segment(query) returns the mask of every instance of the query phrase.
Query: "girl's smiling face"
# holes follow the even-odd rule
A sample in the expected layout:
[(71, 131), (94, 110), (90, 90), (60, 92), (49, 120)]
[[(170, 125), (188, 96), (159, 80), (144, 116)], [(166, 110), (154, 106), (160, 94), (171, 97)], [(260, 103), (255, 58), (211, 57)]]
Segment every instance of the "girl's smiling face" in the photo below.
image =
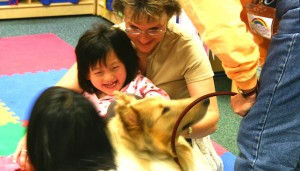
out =
[(127, 75), (125, 66), (118, 58), (113, 50), (111, 50), (108, 54), (106, 61), (102, 61), (97, 64), (96, 66), (92, 67), (90, 67), (90, 71), (88, 76), (87, 77), (88, 80), (90, 80), (94, 87), (106, 95), (113, 95), (113, 91), (119, 91), (123, 87), (126, 80), (126, 75)]

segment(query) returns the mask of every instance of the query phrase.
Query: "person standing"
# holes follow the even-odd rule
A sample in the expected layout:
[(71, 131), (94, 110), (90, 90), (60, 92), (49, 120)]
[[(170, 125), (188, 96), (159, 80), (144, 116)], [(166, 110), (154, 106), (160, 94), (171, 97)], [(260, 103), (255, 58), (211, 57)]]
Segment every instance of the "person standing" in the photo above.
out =
[[(237, 141), (240, 152), (235, 163), (235, 171), (248, 170), (254, 171), (267, 170), (281, 171), (284, 170), (300, 170), (300, 119), (300, 109), (298, 106), (300, 102), (300, 74), (298, 65), (300, 64), (300, 0), (265, 0), (261, 1), (261, 5), (276, 9), (275, 15), (278, 22), (278, 28), (276, 33), (272, 35), (270, 41), (260, 38), (256, 38), (256, 43), (260, 50), (260, 55), (255, 51), (251, 51), (255, 45), (247, 47), (247, 41), (252, 43), (252, 36), (247, 33), (246, 27), (241, 20), (240, 13), (243, 7), (243, 12), (241, 15), (245, 20), (247, 4), (259, 2), (249, 0), (231, 1), (232, 5), (228, 6), (229, 1), (198, 1), (192, 0), (182, 2), (183, 7), (190, 10), (186, 11), (198, 29), (201, 36), (212, 50), (221, 44), (230, 43), (228, 47), (224, 47), (217, 51), (227, 74), (232, 80), (236, 82), (238, 87), (251, 89), (252, 91), (255, 84), (251, 84), (251, 78), (256, 78), (255, 72), (258, 58), (261, 56), (260, 60), (263, 65), (259, 80), (259, 91), (247, 97), (238, 94), (230, 101), (235, 112), (244, 117), (240, 124)], [(240, 41), (226, 39), (226, 35), (209, 35), (214, 30), (204, 21), (208, 21), (214, 17), (214, 21), (210, 22), (217, 27), (219, 32), (228, 29), (240, 35), (248, 35), (246, 41)], [(244, 78), (244, 83), (249, 86), (242, 87), (243, 84), (239, 84), (239, 78)], [(233, 60), (238, 62), (237, 68), (230, 62)], [(243, 66), (254, 66), (247, 69), (249, 70), (243, 70)], [(224, 13), (229, 20), (222, 20)], [(229, 53), (231, 49), (236, 49), (236, 53)], [(227, 28), (231, 24), (239, 27)], [(262, 55), (267, 51), (265, 61)], [(248, 77), (251, 69), (253, 77)], [(206, 8), (209, 4), (214, 7), (216, 8)], [(253, 36), (259, 37), (256, 33), (252, 32)], [(236, 71), (236, 74), (231, 75), (231, 71)], [(227, 56), (222, 55), (222, 50)], [(235, 56), (240, 53), (245, 55)], [(248, 52), (253, 52), (248, 56)], [(246, 20), (244, 23), (249, 24)]]

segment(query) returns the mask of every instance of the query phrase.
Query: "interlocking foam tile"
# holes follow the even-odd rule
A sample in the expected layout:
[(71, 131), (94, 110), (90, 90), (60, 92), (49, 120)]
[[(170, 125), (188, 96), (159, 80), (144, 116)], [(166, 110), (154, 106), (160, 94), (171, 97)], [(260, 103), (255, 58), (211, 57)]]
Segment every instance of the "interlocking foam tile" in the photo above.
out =
[(6, 156), (12, 154), (16, 148), (19, 141), (24, 135), (25, 133), (25, 127), (21, 126), (21, 124), (15, 124), (9, 123), (3, 126), (0, 126), (0, 156)]
[(237, 157), (233, 154), (229, 152), (228, 152), (224, 153), (224, 154), (220, 156), (223, 162), (224, 166), (224, 171), (234, 171), (234, 165), (236, 158)]
[(217, 154), (220, 156), (229, 151), (222, 146), (215, 142), (216, 141), (211, 140), (211, 141), (213, 145), (216, 150)]
[(1, 102), (1, 99), (0, 101), (0, 126), (6, 125), (8, 123), (18, 123), (20, 119), (18, 116), (12, 116), (16, 113), (9, 111), (10, 109), (7, 107), (5, 107), (5, 103)]
[(224, 171), (234, 171), (234, 164), (236, 157), (235, 155), (230, 152), (222, 146), (214, 141), (212, 139), (212, 143), (214, 147), (215, 148), (217, 153), (221, 158), (223, 162), (224, 166)]
[(10, 37), (0, 38), (0, 64), (2, 65), (0, 68), (0, 75), (22, 74), (26, 72), (32, 72), (53, 70), (57, 70), (63, 68), (68, 68), (74, 64), (75, 60), (75, 55), (74, 48), (56, 35), (52, 33), (46, 33), (44, 34), (40, 34), (21, 36), (14, 36)]
[(13, 112), (19, 117), (20, 117), (21, 121), (28, 120), (28, 114), (29, 114), (33, 104), (42, 91), (51, 86), (55, 85), (67, 71), (67, 69), (60, 69), (62, 70), (54, 71), (31, 73), (17, 74), (10, 76), (0, 76), (0, 98), (11, 110)]

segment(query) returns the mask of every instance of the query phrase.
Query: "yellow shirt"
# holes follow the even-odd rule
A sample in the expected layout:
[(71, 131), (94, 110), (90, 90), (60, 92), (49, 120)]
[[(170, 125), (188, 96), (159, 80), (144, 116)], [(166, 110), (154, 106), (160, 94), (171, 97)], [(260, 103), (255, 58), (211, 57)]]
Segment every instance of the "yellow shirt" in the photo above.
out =
[(258, 60), (260, 59), (261, 66), (263, 64), (266, 54), (266, 48), (268, 44), (268, 40), (262, 38), (252, 34), (248, 30), (246, 26), (247, 22), (247, 18), (245, 6), (253, 0), (187, 0), (189, 1), (180, 0), (181, 5), (196, 27), (203, 40), (213, 52), (222, 61), (222, 65), (228, 77), (233, 80), (238, 87), (242, 89), (252, 89), (256, 84), (257, 80), (256, 71), (259, 64)]

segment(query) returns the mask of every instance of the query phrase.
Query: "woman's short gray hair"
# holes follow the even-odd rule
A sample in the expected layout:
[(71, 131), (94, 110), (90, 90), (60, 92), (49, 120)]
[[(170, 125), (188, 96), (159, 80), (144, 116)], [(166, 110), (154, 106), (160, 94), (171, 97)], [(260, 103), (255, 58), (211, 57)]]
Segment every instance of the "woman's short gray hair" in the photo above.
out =
[(149, 21), (157, 20), (159, 18), (165, 13), (170, 18), (175, 15), (180, 15), (181, 11), (181, 7), (178, 1), (176, 0), (113, 0), (113, 9), (117, 14), (121, 14), (124, 16), (125, 7), (129, 7), (132, 12), (133, 10), (133, 14), (131, 20), (136, 21), (137, 21), (142, 18), (145, 19), (145, 18)]

